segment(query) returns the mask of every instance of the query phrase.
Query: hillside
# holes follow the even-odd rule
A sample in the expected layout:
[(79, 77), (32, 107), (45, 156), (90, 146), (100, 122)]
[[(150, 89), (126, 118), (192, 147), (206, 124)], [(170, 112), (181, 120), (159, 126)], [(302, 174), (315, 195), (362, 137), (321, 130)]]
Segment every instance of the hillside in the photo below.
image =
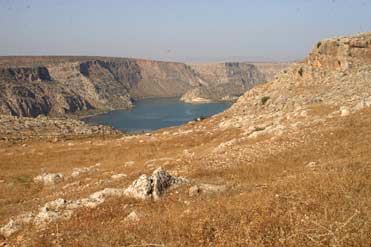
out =
[(327, 39), (318, 42), (304, 61), (292, 65), (270, 82), (256, 86), (247, 92), (227, 111), (206, 119), (141, 135), (118, 135), (63, 139), (52, 143), (44, 140), (15, 143), (0, 141), (0, 181), (0, 230), (5, 244), (20, 246), (271, 246), (368, 246), (371, 233), (371, 160), (371, 32), (352, 36)]
[[(235, 95), (240, 95), (253, 85), (266, 81), (264, 74), (256, 69), (254, 65), (234, 63), (234, 70), (239, 76), (228, 73), (222, 75), (224, 80), (233, 81), (233, 84), (226, 84), (220, 88), (213, 86), (219, 83), (212, 78), (204, 78), (190, 66), (182, 63), (153, 61), (136, 59), (96, 57), (1, 57), (0, 62), (0, 114), (34, 117), (39, 115), (62, 116), (66, 114), (77, 114), (89, 112), (99, 112), (116, 109), (127, 109), (133, 107), (133, 99), (148, 97), (178, 97), (191, 90), (204, 84), (206, 89), (211, 89), (212, 94), (205, 96), (214, 101), (221, 100), (224, 96)], [(215, 64), (210, 67), (213, 71), (218, 70), (226, 64)]]

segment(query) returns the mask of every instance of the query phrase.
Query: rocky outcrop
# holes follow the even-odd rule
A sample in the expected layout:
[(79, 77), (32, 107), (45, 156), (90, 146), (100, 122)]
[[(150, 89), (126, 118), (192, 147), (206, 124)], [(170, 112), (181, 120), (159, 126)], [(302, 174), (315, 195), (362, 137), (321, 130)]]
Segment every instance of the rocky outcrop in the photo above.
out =
[(270, 81), (274, 80), (279, 71), (283, 71), (289, 67), (290, 65), (290, 63), (286, 62), (253, 62), (252, 64), (262, 73), (263, 73), (267, 81)]
[(133, 107), (133, 99), (148, 97), (178, 97), (189, 92), (183, 99), (190, 102), (195, 101), (195, 95), (201, 98), (205, 97), (208, 101), (223, 100), (229, 100), (241, 94), (254, 85), (265, 81), (265, 75), (258, 71), (254, 65), (243, 63), (225, 63), (205, 65), (189, 65), (181, 63), (165, 62), (135, 59), (121, 58), (89, 57), (2, 57), (0, 61), (0, 114), (7, 114), (17, 116), (35, 117), (39, 115), (61, 116), (62, 115), (88, 111), (99, 112), (117, 109), (125, 109)]
[[(306, 59), (293, 65), (278, 75), (274, 81), (255, 87), (247, 92), (229, 109), (225, 112), (226, 120), (218, 124), (222, 128), (237, 127), (245, 130), (246, 134), (253, 138), (264, 135), (286, 131), (290, 128), (295, 128), (308, 124), (312, 121), (321, 121), (325, 118), (330, 118), (334, 116), (346, 116), (370, 105), (371, 91), (370, 85), (371, 75), (371, 33), (365, 33), (352, 36), (326, 39), (317, 43)], [(311, 112), (315, 112), (320, 104), (324, 115), (322, 119), (309, 118)], [(297, 120), (288, 127), (287, 121), (294, 121), (299, 118), (306, 119), (305, 123)]]
[(217, 63), (213, 64), (192, 64), (191, 67), (201, 79), (202, 83), (197, 87), (190, 90), (182, 96), (181, 100), (188, 103), (206, 103), (212, 101), (234, 101), (246, 91), (256, 85), (267, 81), (265, 75), (257, 69), (255, 65), (248, 63)]
[(125, 190), (125, 195), (140, 199), (148, 199), (152, 198), (158, 200), (168, 189), (176, 187), (185, 184), (189, 184), (190, 182), (188, 179), (184, 178), (171, 176), (171, 175), (160, 167), (153, 172), (151, 176), (142, 175), (136, 180)]
[(36, 118), (20, 117), (5, 115), (0, 115), (0, 140), (16, 140), (39, 139), (56, 139), (60, 138), (85, 135), (85, 136), (98, 135), (108, 135), (121, 134), (123, 133), (108, 126), (91, 126), (81, 121), (65, 118), (54, 118), (42, 116)]
[[(151, 199), (158, 200), (164, 195), (166, 191), (181, 185), (190, 184), (189, 180), (185, 178), (172, 176), (160, 167), (153, 172), (151, 176), (143, 175), (136, 180), (127, 188), (108, 188), (95, 192), (87, 197), (75, 200), (68, 200), (61, 198), (45, 203), (45, 205), (39, 208), (39, 212), (33, 213), (29, 212), (15, 217), (9, 220), (9, 222), (0, 228), (0, 233), (6, 237), (8, 237), (22, 229), (24, 225), (33, 224), (36, 228), (41, 229), (45, 228), (49, 224), (53, 222), (70, 219), (73, 214), (75, 209), (84, 207), (95, 208), (107, 199), (111, 197), (130, 197), (138, 199)], [(55, 175), (61, 175), (59, 174), (44, 174), (35, 178), (35, 182), (54, 181)], [(208, 188), (214, 192), (216, 191), (220, 191), (220, 187), (213, 187), (210, 185), (204, 186), (201, 188)], [(130, 216), (130, 218), (135, 216)]]

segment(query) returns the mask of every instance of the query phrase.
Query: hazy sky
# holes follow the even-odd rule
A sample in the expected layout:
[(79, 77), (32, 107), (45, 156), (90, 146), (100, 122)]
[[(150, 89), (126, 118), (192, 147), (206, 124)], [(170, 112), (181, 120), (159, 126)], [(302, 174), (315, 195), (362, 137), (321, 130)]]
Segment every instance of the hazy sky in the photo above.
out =
[(153, 59), (185, 61), (257, 60), (293, 60), (303, 58), (319, 39), (340, 35), (371, 31), (371, 0), (208, 0), (62, 0), (0, 0), (0, 55), (93, 55), (148, 58)]

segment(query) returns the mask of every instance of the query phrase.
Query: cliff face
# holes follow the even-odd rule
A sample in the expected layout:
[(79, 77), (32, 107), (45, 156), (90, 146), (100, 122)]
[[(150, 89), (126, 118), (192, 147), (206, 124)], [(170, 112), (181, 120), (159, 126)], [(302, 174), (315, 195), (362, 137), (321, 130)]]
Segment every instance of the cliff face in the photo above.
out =
[(0, 112), (3, 114), (9, 114), (19, 116), (30, 116), (34, 117), (41, 114), (46, 115), (62, 115), (68, 113), (72, 113), (83, 110), (125, 108), (132, 106), (126, 88), (116, 81), (111, 79), (112, 73), (105, 68), (101, 67), (92, 69), (94, 72), (86, 76), (80, 71), (80, 66), (84, 67), (84, 63), (71, 63), (69, 62), (52, 65), (31, 67), (18, 67), (4, 68), (0, 70), (0, 84), (1, 88), (0, 99)]
[(185, 102), (194, 103), (204, 103), (212, 101), (230, 101), (236, 99), (247, 90), (256, 85), (267, 81), (265, 75), (257, 69), (255, 65), (248, 63), (232, 63), (227, 63), (196, 64), (191, 64), (191, 67), (201, 79), (201, 83), (199, 86), (192, 89), (182, 96), (181, 100)]
[(40, 66), (35, 67), (5, 68), (0, 69), (0, 112), (13, 115), (26, 116), (36, 116), (41, 114), (58, 113), (66, 113), (84, 109), (91, 109), (91, 104), (78, 94), (74, 93), (73, 89), (65, 88), (51, 78), (49, 71), (46, 67)]
[(184, 99), (188, 98), (187, 102), (196, 102), (195, 97), (205, 97), (206, 101), (225, 100), (231, 100), (256, 84), (266, 81), (265, 75), (257, 69), (254, 65), (245, 63), (227, 63), (200, 65), (189, 65), (181, 63), (164, 62), (134, 59), (120, 58), (88, 57), (2, 57), (0, 61), (0, 113), (18, 116), (61, 115), (89, 110), (98, 111), (117, 109), (126, 109), (133, 106), (132, 99), (147, 97), (179, 97), (186, 93)]
[(180, 63), (164, 62), (145, 60), (138, 60), (137, 63), (140, 69), (142, 78), (137, 85), (131, 88), (130, 92), (133, 97), (171, 97), (180, 96), (193, 87), (199, 85), (200, 80), (198, 77), (191, 69), (188, 65)]

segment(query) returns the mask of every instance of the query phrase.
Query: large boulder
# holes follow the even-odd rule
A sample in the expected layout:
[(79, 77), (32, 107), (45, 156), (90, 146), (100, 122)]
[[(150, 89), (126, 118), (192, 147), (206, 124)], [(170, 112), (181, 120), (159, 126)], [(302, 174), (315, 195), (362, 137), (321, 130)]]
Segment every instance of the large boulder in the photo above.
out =
[(136, 180), (125, 190), (125, 195), (140, 199), (148, 199), (152, 198), (156, 200), (160, 198), (167, 190), (178, 186), (184, 184), (190, 183), (190, 181), (184, 178), (171, 176), (171, 175), (160, 167), (153, 172), (151, 176), (146, 175), (142, 175)]

